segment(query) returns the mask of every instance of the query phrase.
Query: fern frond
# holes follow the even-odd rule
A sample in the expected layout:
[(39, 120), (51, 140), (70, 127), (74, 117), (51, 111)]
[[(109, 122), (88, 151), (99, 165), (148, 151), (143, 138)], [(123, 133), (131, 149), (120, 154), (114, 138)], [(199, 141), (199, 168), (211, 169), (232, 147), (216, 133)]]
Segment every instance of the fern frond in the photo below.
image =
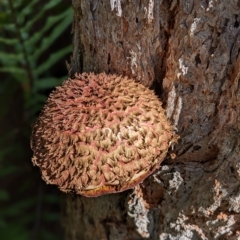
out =
[[(0, 97), (3, 103), (0, 112), (0, 121), (9, 121), (10, 125), (17, 115), (15, 131), (8, 139), (9, 129), (1, 129), (6, 132), (0, 134), (0, 177), (8, 179), (5, 183), (6, 188), (0, 189), (0, 205), (5, 205), (0, 210), (0, 239), (15, 239), (19, 240), (32, 239), (46, 239), (57, 240), (61, 239), (57, 232), (48, 227), (59, 223), (59, 214), (51, 214), (45, 215), (41, 212), (35, 215), (33, 209), (38, 209), (39, 205), (43, 205), (50, 209), (54, 209), (59, 202), (59, 196), (51, 192), (50, 197), (46, 199), (45, 192), (36, 193), (36, 189), (41, 189), (41, 186), (32, 181), (32, 177), (35, 173), (28, 169), (26, 162), (21, 162), (27, 160), (30, 164), (29, 154), (28, 150), (22, 140), (22, 135), (29, 137), (30, 130), (29, 127), (39, 113), (47, 99), (47, 95), (56, 85), (60, 85), (65, 77), (48, 76), (52, 72), (58, 76), (62, 74), (62, 70), (58, 72), (57, 63), (71, 52), (71, 43), (63, 44), (61, 35), (71, 25), (73, 12), (69, 2), (68, 7), (64, 1), (58, 0), (45, 1), (39, 0), (0, 0), (0, 74), (3, 73), (4, 79), (0, 85)], [(21, 179), (21, 184), (13, 191), (10, 189), (17, 184), (16, 179)], [(39, 221), (41, 221), (41, 228), (34, 228)], [(31, 174), (31, 182), (26, 176)], [(19, 91), (19, 86), (23, 89)], [(62, 44), (58, 44), (60, 40)], [(15, 114), (13, 118), (12, 112)], [(33, 191), (33, 195), (29, 193)], [(32, 233), (29, 229), (33, 229)]]
[(58, 23), (54, 28), (52, 32), (47, 38), (43, 38), (40, 47), (36, 48), (36, 51), (32, 54), (32, 59), (36, 61), (39, 57), (65, 30), (70, 24), (72, 20), (72, 11), (71, 9), (67, 9), (63, 14), (53, 17), (49, 18), (45, 26), (41, 31), (37, 33), (27, 41), (26, 40), (26, 44), (33, 45), (37, 43), (41, 38), (45, 32), (49, 29), (56, 23)]
[(19, 43), (18, 39), (15, 38), (13, 39), (0, 37), (0, 43), (3, 43), (7, 45), (14, 45)]
[[(26, 88), (26, 84), (30, 86), (32, 81), (32, 86), (38, 86), (37, 82), (42, 82), (39, 77), (61, 59), (65, 55), (71, 52), (71, 46), (66, 47), (56, 52), (51, 54), (47, 60), (39, 64), (39, 59), (44, 52), (52, 45), (71, 23), (72, 19), (72, 10), (70, 6), (67, 9), (60, 13), (42, 20), (44, 15), (48, 10), (53, 8), (60, 4), (61, 0), (53, 0), (43, 5), (37, 13), (33, 15), (34, 8), (39, 4), (40, 0), (34, 0), (25, 4), (26, 0), (17, 0), (13, 2), (13, 0), (8, 0), (11, 7), (4, 11), (8, 14), (13, 14), (17, 11), (17, 16), (13, 16), (12, 18), (16, 22), (5, 24), (3, 30), (7, 33), (0, 37), (0, 43), (2, 43), (12, 47), (13, 52), (9, 53), (2, 51), (0, 53), (0, 63), (4, 64), (0, 68), (0, 72), (10, 73), (18, 81), (22, 83), (25, 89), (29, 89), (29, 87)], [(43, 21), (43, 27), (32, 35), (35, 23)], [(8, 38), (9, 34), (15, 36)], [(24, 21), (28, 18), (26, 24)], [(45, 88), (49, 88), (47, 84)], [(6, 8), (6, 1), (5, 6)]]
[(1, 51), (0, 52), (0, 61), (4, 63), (5, 61), (5, 63), (8, 62), (13, 62), (11, 61), (17, 62), (21, 62), (23, 58), (23, 54), (21, 52), (16, 54), (12, 53), (8, 53)]
[(12, 66), (12, 67), (10, 66), (6, 66), (8, 67), (0, 67), (0, 72), (11, 73), (9, 74), (23, 75), (25, 74), (25, 70), (19, 67)]
[(36, 71), (35, 72), (36, 75), (39, 76), (43, 73), (48, 69), (50, 68), (58, 61), (64, 56), (68, 53), (70, 53), (72, 49), (72, 46), (69, 46), (57, 52), (50, 55), (50, 56), (44, 63), (39, 66), (38, 67)]
[(50, 89), (54, 88), (56, 86), (60, 85), (62, 82), (62, 80), (60, 80), (57, 78), (51, 77), (46, 78), (42, 79), (35, 84), (36, 89), (41, 90), (43, 90), (47, 88)]

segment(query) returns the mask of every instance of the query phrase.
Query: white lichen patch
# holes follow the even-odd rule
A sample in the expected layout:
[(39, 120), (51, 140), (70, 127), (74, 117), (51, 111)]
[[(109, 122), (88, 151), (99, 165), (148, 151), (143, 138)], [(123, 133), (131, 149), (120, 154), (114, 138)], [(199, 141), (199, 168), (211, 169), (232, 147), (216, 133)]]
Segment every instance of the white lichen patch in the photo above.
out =
[[(214, 0), (210, 0), (208, 5), (208, 9), (207, 7), (206, 11), (210, 11), (213, 7), (214, 3), (213, 5)], [(217, 2), (217, 0), (214, 1)]]
[(117, 12), (117, 14), (116, 15), (120, 17), (122, 16), (122, 15), (121, 0), (110, 0), (111, 10), (112, 12), (115, 8)]
[(232, 231), (232, 227), (235, 223), (236, 225), (236, 219), (235, 221), (234, 216), (229, 216), (227, 215), (223, 217), (219, 216), (222, 214), (219, 214), (217, 219), (213, 220), (210, 220), (206, 222), (206, 225), (210, 228), (217, 228), (218, 230), (214, 237), (216, 238), (214, 239), (219, 239), (220, 237), (225, 235), (228, 234), (230, 235), (234, 233)]
[(174, 114), (173, 115), (174, 125), (176, 129), (177, 127), (177, 126), (179, 119), (182, 108), (183, 103), (182, 102), (182, 98), (179, 96), (177, 99), (177, 101)]
[(147, 19), (148, 17), (148, 23), (151, 23), (154, 18), (153, 14), (154, 4), (154, 0), (149, 0), (148, 10), (148, 14)]
[(139, 62), (140, 62), (141, 54), (142, 56), (141, 48), (140, 44), (135, 45), (137, 46), (137, 51), (131, 50), (130, 50), (129, 54), (130, 56), (126, 58), (130, 60), (130, 65), (131, 73), (134, 75), (136, 75), (137, 80), (140, 80), (142, 75), (141, 74), (141, 70)]
[(208, 240), (204, 232), (198, 225), (194, 224), (189, 224), (189, 217), (187, 217), (184, 215), (180, 213), (178, 218), (177, 223), (178, 221), (180, 226), (181, 225), (179, 233), (180, 232), (181, 232), (183, 226), (184, 231), (184, 235), (183, 235), (178, 239), (188, 239), (190, 240), (194, 238), (194, 234), (192, 233), (196, 232), (200, 238), (202, 240)]
[(173, 120), (173, 124), (175, 128), (176, 130), (177, 128), (178, 123), (182, 108), (183, 104), (182, 98), (181, 96), (177, 96), (176, 91), (176, 89), (174, 85), (173, 85), (172, 89), (169, 93), (168, 95), (167, 106), (166, 112), (167, 116), (168, 119), (172, 119)]
[(149, 25), (153, 20), (154, 18), (153, 14), (154, 15), (153, 13), (154, 11), (154, 0), (149, 0), (148, 7), (144, 7), (144, 18), (145, 16), (148, 20)]
[(239, 195), (230, 198), (229, 203), (229, 211), (233, 211), (237, 213), (240, 213), (240, 194), (237, 194)]
[(173, 175), (173, 177), (169, 182), (169, 189), (170, 191), (168, 192), (176, 191), (178, 190), (180, 186), (183, 182), (183, 178), (182, 178), (180, 173), (179, 172), (175, 172)]
[(176, 96), (176, 90), (174, 84), (172, 88), (173, 89), (169, 92), (168, 96), (167, 105), (167, 109), (166, 111), (168, 119), (170, 119), (172, 116), (174, 111)]
[(182, 58), (180, 58), (179, 61), (179, 68), (181, 71), (182, 72), (178, 74), (178, 78), (182, 73), (183, 76), (187, 74), (188, 70), (188, 67), (184, 65), (184, 62)]
[(132, 74), (135, 74), (135, 69), (136, 69), (138, 65), (137, 64), (137, 53), (132, 50), (130, 52), (130, 57), (129, 58), (131, 62), (130, 61), (131, 69)]
[(131, 202), (129, 202), (129, 208), (128, 215), (132, 218), (134, 219), (135, 224), (137, 232), (142, 236), (146, 237), (144, 238), (148, 238), (150, 237), (149, 230), (148, 231), (149, 227), (150, 221), (148, 217), (149, 210), (144, 206), (143, 198), (141, 198), (137, 197), (137, 193), (139, 186), (137, 186), (134, 190), (133, 195), (132, 193), (133, 198), (131, 198)]
[(199, 18), (194, 18), (194, 20), (192, 24), (191, 23), (190, 32), (190, 36), (194, 36), (193, 35), (197, 28), (199, 23), (200, 23), (201, 19)]

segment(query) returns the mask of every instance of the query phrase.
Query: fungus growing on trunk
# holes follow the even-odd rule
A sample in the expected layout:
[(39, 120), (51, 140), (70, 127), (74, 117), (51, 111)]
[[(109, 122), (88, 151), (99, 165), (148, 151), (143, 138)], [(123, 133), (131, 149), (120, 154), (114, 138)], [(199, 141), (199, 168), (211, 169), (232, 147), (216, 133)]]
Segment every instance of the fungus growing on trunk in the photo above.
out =
[(114, 75), (98, 74), (75, 74), (75, 79), (70, 79), (64, 82), (62, 86), (58, 87), (52, 92), (33, 129), (31, 141), (31, 147), (34, 153), (32, 162), (41, 169), (42, 177), (47, 183), (58, 185), (61, 190), (65, 192), (73, 191), (78, 194), (92, 197), (110, 193), (120, 192), (132, 188), (141, 182), (157, 168), (166, 156), (170, 142), (175, 137), (159, 100), (152, 91), (131, 79)]

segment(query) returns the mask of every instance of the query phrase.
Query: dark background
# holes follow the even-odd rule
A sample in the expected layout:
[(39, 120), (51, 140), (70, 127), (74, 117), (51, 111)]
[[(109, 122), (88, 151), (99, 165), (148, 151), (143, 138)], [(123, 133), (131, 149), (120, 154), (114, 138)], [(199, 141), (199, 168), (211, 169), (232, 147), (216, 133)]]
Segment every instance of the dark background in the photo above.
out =
[(0, 238), (9, 240), (42, 239), (63, 239), (63, 230), (61, 226), (61, 216), (60, 212), (61, 200), (61, 194), (57, 187), (46, 185), (42, 179), (39, 169), (33, 166), (31, 160), (32, 153), (30, 146), (31, 127), (41, 110), (50, 92), (67, 77), (67, 72), (65, 61), (70, 59), (72, 48), (72, 41), (71, 26), (73, 18), (73, 14), (70, 0), (31, 0), (2, 0), (0, 4)]

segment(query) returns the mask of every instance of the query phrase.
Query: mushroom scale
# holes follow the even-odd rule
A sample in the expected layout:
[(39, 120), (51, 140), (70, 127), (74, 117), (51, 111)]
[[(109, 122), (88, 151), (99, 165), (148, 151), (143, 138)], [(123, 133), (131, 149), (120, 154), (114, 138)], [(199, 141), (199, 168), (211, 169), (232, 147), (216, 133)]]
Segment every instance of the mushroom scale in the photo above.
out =
[(155, 170), (159, 167), (166, 155), (170, 144), (174, 137), (173, 131), (159, 100), (153, 91), (131, 79), (124, 77), (102, 73), (98, 75), (83, 73), (75, 75), (75, 79), (68, 79), (62, 85), (52, 92), (36, 123), (33, 127), (31, 142), (31, 147), (34, 153), (32, 162), (41, 169), (42, 177), (47, 183), (57, 185), (63, 192), (72, 192), (90, 197), (119, 192), (132, 188), (141, 182)]

